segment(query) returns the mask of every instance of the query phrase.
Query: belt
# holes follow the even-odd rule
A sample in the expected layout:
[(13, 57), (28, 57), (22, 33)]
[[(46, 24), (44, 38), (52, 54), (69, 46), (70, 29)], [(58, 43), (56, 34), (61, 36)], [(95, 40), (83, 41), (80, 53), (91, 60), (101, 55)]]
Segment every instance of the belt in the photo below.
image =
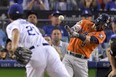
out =
[[(42, 43), (43, 46), (50, 45), (47, 43)], [(31, 46), (29, 49), (31, 50), (35, 48), (35, 46)], [(38, 44), (37, 46), (39, 46)]]
[(87, 59), (87, 57), (83, 55), (71, 52), (72, 51), (68, 51), (68, 54), (72, 55), (72, 56), (83, 59)]

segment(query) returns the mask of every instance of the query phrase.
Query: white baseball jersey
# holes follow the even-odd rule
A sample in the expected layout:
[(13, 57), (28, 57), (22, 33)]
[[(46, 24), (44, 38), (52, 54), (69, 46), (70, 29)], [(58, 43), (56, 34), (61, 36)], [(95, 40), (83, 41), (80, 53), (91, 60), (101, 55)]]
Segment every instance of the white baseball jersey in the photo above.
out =
[(34, 45), (42, 45), (42, 43), (47, 43), (47, 42), (42, 36), (40, 32), (37, 28), (38, 27), (34, 27), (36, 26), (27, 21), (23, 19), (18, 19), (14, 21), (8, 25), (6, 29), (8, 37), (8, 38), (12, 40), (12, 33), (13, 29), (18, 29), (20, 33), (19, 46), (22, 46), (26, 48), (29, 48)]
[[(17, 19), (7, 26), (7, 34), (10, 40), (11, 39), (12, 41), (12, 33), (13, 29), (18, 29), (20, 33), (19, 44), (19, 46), (26, 47), (24, 48), (29, 48), (35, 45), (35, 46), (32, 50), (31, 48), (32, 53), (33, 51), (31, 59), (27, 65), (26, 66), (26, 71), (27, 77), (44, 77), (44, 72), (47, 71), (49, 73), (50, 77), (69, 77), (69, 75), (67, 71), (62, 63), (59, 58), (58, 54), (54, 48), (52, 46), (48, 45), (43, 45), (43, 43), (47, 43), (47, 42), (42, 36), (40, 32), (35, 26), (35, 25), (32, 24), (25, 20), (21, 19)], [(37, 46), (38, 45), (40, 46)]]

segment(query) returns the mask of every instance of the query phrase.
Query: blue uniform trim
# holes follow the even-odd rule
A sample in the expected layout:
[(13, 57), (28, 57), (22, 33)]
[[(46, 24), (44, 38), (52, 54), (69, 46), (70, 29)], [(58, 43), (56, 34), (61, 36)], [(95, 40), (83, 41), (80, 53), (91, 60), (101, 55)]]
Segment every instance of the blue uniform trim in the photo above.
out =
[[(43, 46), (50, 45), (47, 43), (42, 43)], [(31, 50), (35, 48), (35, 46), (31, 46), (29, 49)]]

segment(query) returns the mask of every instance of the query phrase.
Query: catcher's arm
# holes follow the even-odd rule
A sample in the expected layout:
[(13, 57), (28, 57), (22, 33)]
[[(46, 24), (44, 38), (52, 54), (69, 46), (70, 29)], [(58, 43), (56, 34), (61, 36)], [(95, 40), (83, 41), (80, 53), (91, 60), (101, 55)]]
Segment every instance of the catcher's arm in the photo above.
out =
[(19, 30), (15, 28), (12, 32), (12, 46), (11, 51), (14, 53), (16, 50), (18, 46), (19, 39), (20, 35)]
[(112, 70), (108, 76), (109, 77), (113, 76), (112, 77), (114, 76), (112, 75), (116, 75), (116, 61), (114, 57), (113, 56), (112, 57), (110, 53), (111, 47), (111, 45), (112, 41), (110, 40), (108, 48), (107, 47), (106, 52), (107, 56), (112, 68)]
[(111, 66), (112, 66), (112, 70), (115, 70), (116, 72), (116, 62), (115, 57), (111, 55), (111, 43), (114, 41), (110, 40), (108, 48), (106, 49), (106, 53), (110, 62)]

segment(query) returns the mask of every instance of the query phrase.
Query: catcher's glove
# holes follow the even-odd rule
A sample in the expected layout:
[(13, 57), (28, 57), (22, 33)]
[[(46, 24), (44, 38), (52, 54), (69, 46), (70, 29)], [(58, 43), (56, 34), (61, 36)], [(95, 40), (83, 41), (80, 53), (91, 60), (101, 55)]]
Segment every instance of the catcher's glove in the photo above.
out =
[(30, 50), (23, 47), (18, 47), (15, 52), (14, 54), (16, 59), (18, 63), (25, 65), (30, 61), (31, 56), (32, 52)]

